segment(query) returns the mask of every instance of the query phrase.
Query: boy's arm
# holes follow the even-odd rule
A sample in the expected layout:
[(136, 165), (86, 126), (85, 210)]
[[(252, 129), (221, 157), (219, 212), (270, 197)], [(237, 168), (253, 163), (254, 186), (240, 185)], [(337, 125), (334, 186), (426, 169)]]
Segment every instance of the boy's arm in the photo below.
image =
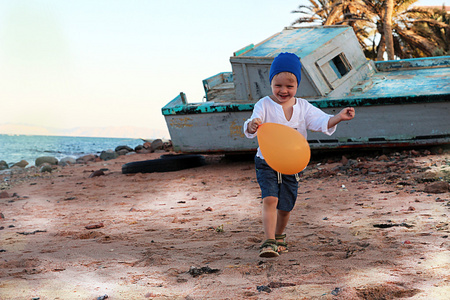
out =
[(335, 126), (340, 122), (342, 121), (349, 120), (353, 119), (355, 115), (355, 111), (353, 107), (347, 107), (342, 110), (336, 115), (332, 116), (328, 121), (328, 128), (331, 128)]
[(254, 106), (252, 114), (250, 118), (244, 122), (243, 130), (244, 134), (247, 138), (255, 138), (258, 127), (260, 125), (263, 123), (265, 113), (265, 109), (262, 101), (260, 99)]
[(256, 132), (258, 128), (262, 123), (262, 122), (260, 118), (254, 118), (248, 123), (247, 127), (247, 131), (251, 134), (257, 133)]

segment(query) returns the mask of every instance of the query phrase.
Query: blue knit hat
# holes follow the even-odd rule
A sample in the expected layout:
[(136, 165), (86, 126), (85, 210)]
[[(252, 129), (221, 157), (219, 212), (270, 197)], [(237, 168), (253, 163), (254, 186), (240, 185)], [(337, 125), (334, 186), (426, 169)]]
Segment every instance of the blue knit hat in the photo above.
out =
[(285, 52), (280, 54), (276, 57), (275, 57), (271, 65), (269, 75), (270, 83), (275, 75), (282, 72), (289, 72), (295, 75), (299, 86), (301, 79), (301, 70), (302, 66), (300, 62), (300, 58), (296, 55), (292, 53)]

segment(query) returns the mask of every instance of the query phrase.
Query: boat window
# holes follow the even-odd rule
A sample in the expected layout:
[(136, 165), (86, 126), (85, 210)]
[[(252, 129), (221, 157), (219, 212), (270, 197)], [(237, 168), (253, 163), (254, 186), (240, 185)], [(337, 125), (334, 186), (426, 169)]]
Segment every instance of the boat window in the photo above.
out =
[(341, 53), (335, 57), (329, 62), (330, 66), (334, 71), (338, 77), (339, 78), (341, 78), (349, 72), (350, 70), (349, 66), (345, 63), (345, 59), (343, 53)]
[(345, 81), (344, 77), (346, 77), (353, 72), (351, 65), (347, 59), (344, 53), (340, 49), (336, 49), (330, 52), (326, 55), (316, 61), (316, 65), (318, 68), (325, 81), (331, 89), (335, 89), (344, 81)]

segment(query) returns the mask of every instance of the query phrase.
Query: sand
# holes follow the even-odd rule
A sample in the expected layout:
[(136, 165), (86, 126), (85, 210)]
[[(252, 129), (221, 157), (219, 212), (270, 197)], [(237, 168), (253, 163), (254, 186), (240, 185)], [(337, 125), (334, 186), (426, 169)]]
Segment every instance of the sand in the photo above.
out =
[[(0, 205), (0, 299), (303, 299), (450, 299), (450, 269), (449, 232), (450, 192), (426, 190), (438, 180), (448, 179), (445, 174), (450, 164), (450, 152), (405, 151), (383, 155), (375, 154), (347, 157), (314, 154), (301, 180), (297, 204), (287, 229), (289, 251), (274, 259), (258, 258), (258, 249), (263, 237), (261, 218), (261, 200), (252, 160), (233, 160), (217, 155), (205, 156), (208, 165), (174, 172), (122, 174), (120, 169), (124, 163), (158, 158), (161, 154), (154, 153), (122, 156), (114, 160), (60, 167), (51, 173), (1, 174), (3, 193)], [(93, 172), (101, 169), (105, 175), (90, 177)]]

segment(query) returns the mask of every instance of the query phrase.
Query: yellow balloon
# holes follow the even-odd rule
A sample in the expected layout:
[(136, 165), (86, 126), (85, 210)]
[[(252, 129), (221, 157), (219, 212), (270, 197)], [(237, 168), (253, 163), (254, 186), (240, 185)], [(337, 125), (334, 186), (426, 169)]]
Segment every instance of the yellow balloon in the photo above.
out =
[(293, 128), (283, 125), (275, 123), (264, 123), (258, 128), (257, 135), (259, 145), (261, 152), (269, 166), (273, 169), (283, 174), (290, 175), (301, 172), (308, 164), (310, 159), (311, 153), (308, 142), (302, 134)]

